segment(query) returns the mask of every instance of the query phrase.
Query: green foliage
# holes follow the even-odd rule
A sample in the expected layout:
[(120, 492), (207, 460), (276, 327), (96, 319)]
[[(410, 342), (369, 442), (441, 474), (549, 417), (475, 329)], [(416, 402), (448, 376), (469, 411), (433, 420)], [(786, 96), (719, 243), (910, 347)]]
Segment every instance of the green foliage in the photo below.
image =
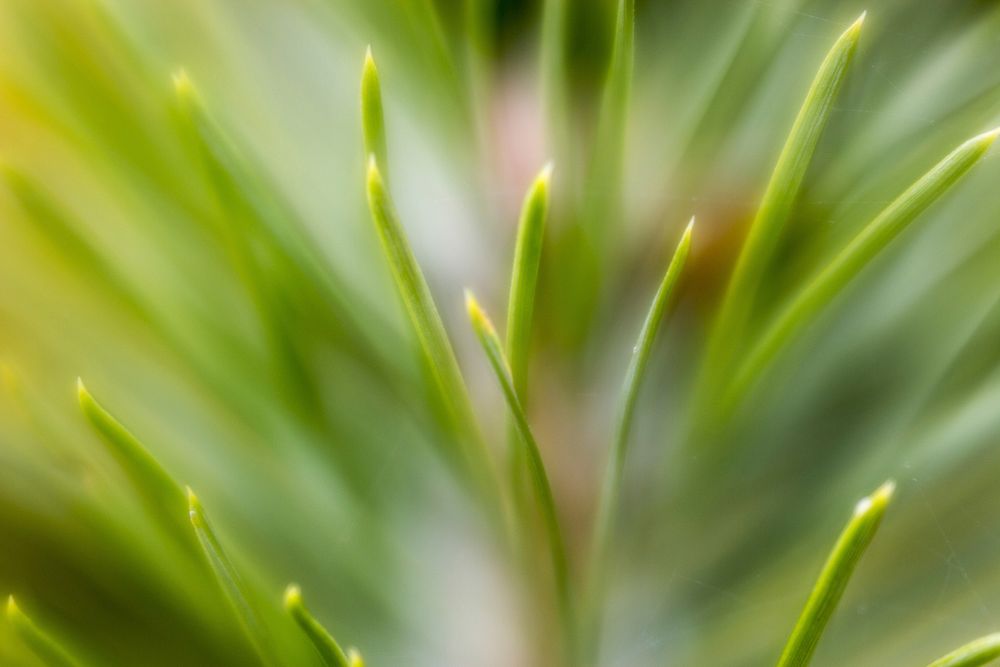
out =
[(85, 387), (82, 380), (78, 378), (77, 383), (78, 401), (84, 416), (99, 435), (113, 457), (125, 473), (150, 513), (165, 527), (185, 542), (189, 532), (183, 520), (183, 509), (186, 505), (184, 493), (179, 485), (163, 468), (153, 455), (120, 423), (97, 402)]
[(825, 564), (778, 662), (778, 667), (803, 667), (809, 664), (821, 636), (844, 592), (855, 567), (875, 535), (896, 486), (891, 481), (885, 483), (871, 495), (859, 501), (850, 520), (839, 537)]
[(473, 488), (488, 494), (494, 490), (493, 474), (487, 451), (472, 410), (466, 387), (448, 337), (432, 296), (407, 240), (374, 157), (369, 158), (367, 177), (367, 191), (370, 212), (397, 289), (443, 404), (447, 407), (460, 449), (448, 453), (453, 463), (466, 473), (465, 481)]
[(567, 639), (567, 649), (571, 656), (574, 629), (573, 604), (570, 592), (569, 571), (565, 545), (551, 486), (540, 451), (515, 388), (509, 364), (494, 326), (471, 292), (466, 291), (466, 306), (471, 324), (498, 381), (519, 436), (519, 442), (524, 448), (524, 455), (537, 508), (545, 529), (560, 610)]
[(552, 165), (548, 164), (534, 180), (524, 200), (519, 221), (511, 277), (507, 315), (506, 348), (511, 365), (511, 373), (518, 396), (527, 397), (528, 367), (533, 315), (547, 214), (549, 205)]
[(790, 302), (755, 344), (738, 370), (728, 394), (729, 402), (738, 399), (751, 385), (758, 375), (787, 342), (815, 316), (922, 212), (955, 185), (986, 153), (1000, 131), (993, 130), (966, 141), (910, 186), (859, 232), (845, 248), (811, 280), (802, 289)]
[(251, 600), (251, 596), (239, 572), (226, 553), (208, 521), (201, 503), (192, 490), (188, 487), (187, 494), (190, 523), (201, 546), (206, 560), (214, 574), (219, 585), (236, 614), (248, 638), (253, 645), (265, 667), (282, 664), (275, 655), (268, 633), (260, 617)]
[(312, 615), (304, 605), (299, 587), (294, 585), (288, 585), (284, 595), (284, 604), (285, 608), (309, 639), (327, 667), (352, 667), (353, 663), (360, 661), (360, 656), (356, 654), (349, 658), (336, 641), (329, 633)]
[(665, 314), (675, 295), (675, 290), (690, 252), (692, 230), (694, 223), (693, 217), (683, 233), (647, 313), (632, 353), (626, 373), (614, 438), (606, 465), (592, 539), (591, 568), (591, 586), (595, 587), (594, 598), (589, 603), (599, 606), (603, 588), (609, 548), (619, 508), (629, 443), (636, 403), (656, 337)]
[(361, 81), (361, 100), (363, 140), (365, 156), (374, 156), (377, 165), (388, 165), (388, 156), (381, 88), (377, 69), (370, 46), (366, 52)]
[(931, 663), (928, 667), (976, 667), (987, 664), (1000, 656), (1000, 634), (993, 634), (976, 639)]
[[(810, 663), (901, 666), (921, 663), (984, 622), (1000, 587), (990, 515), (996, 499), (1000, 321), (998, 164), (987, 152), (1000, 131), (980, 133), (914, 180), (964, 138), (998, 124), (1000, 8), (987, 3), (883, 3), (867, 19), (831, 0), (726, 4), (462, 0), (84, 2), (13, 0), (0, 4), (0, 185), (0, 585), (38, 609), (37, 626), (10, 599), (0, 635), (0, 665), (364, 665), (359, 652), (341, 647), (317, 619), (363, 647), (371, 665), (710, 665)], [(829, 509), (847, 506), (856, 488), (889, 477), (905, 480), (908, 492), (859, 570), (893, 490), (889, 483), (861, 502), (827, 560), (782, 654), (780, 642), (819, 560)], [(475, 343), (450, 329), (459, 285), (473, 282), (507, 303), (503, 340), (471, 294), (466, 307), (490, 371), (469, 363)], [(997, 635), (987, 635), (932, 663), (931, 667), (983, 665), (999, 657)], [(220, 534), (180, 480), (190, 480), (212, 498)], [(83, 423), (67, 388), (79, 373), (101, 392), (77, 389)], [(277, 588), (293, 575), (311, 583), (308, 610), (297, 587)], [(506, 439), (512, 474), (496, 475), (496, 457)], [(698, 242), (677, 223), (698, 214)], [(669, 316), (669, 346), (654, 355)], [(394, 122), (390, 163), (386, 117)], [(498, 385), (507, 410), (490, 401)]]
[(747, 321), (759, 284), (798, 196), (808, 167), (851, 65), (865, 18), (863, 13), (835, 42), (821, 64), (787, 138), (741, 250), (710, 333), (704, 366), (703, 402), (709, 400), (719, 389), (720, 381), (718, 377), (729, 365), (743, 340)]
[(6, 608), (6, 620), (18, 638), (48, 667), (81, 667), (82, 663), (74, 657), (52, 637), (41, 629), (28, 617), (22, 612), (11, 594), (8, 598)]

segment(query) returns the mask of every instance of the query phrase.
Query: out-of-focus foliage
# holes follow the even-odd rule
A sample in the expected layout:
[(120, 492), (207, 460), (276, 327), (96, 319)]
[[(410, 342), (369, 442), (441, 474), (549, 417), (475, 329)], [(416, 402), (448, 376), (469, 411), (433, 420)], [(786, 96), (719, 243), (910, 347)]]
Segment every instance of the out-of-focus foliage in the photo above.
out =
[[(1000, 626), (1000, 167), (996, 148), (875, 257), (761, 372), (735, 407), (695, 403), (707, 336), (740, 247), (810, 83), (837, 36), (869, 9), (853, 60), (759, 284), (734, 352), (747, 351), (801, 289), (905, 189), (963, 141), (1000, 125), (1000, 8), (993, 2), (774, 0), (703, 1), (521, 0), (2, 0), (0, 9), (0, 592), (14, 594), (22, 617), (85, 665), (251, 665), (262, 656), (284, 665), (324, 664), (281, 600), (289, 581), (303, 586), (313, 616), (345, 647), (358, 646), (369, 665), (544, 665), (558, 661), (560, 636), (542, 538), (526, 531), (517, 557), (443, 452), (460, 452), (447, 402), (424, 362), (368, 215), (359, 87), (367, 45), (378, 58), (391, 195), (453, 346), (492, 457), (501, 462), (511, 437), (504, 400), (465, 320), (461, 290), (472, 286), (490, 313), (503, 313), (522, 197), (546, 161), (555, 164), (531, 330), (526, 410), (548, 471), (575, 588), (585, 579), (591, 531), (623, 379), (644, 316), (689, 217), (698, 219), (674, 308), (652, 352), (637, 403), (611, 551), (600, 665), (754, 665), (775, 663), (835, 538), (856, 500), (889, 477), (898, 482), (895, 498), (816, 649), (813, 665), (923, 665)], [(180, 538), (77, 406), (76, 377), (154, 458), (172, 485), (197, 489), (226, 563), (240, 578), (236, 599), (191, 534)], [(0, 665), (40, 665), (8, 620), (0, 623)], [(243, 601), (263, 630), (247, 631)], [(736, 362), (717, 370), (731, 380)]]

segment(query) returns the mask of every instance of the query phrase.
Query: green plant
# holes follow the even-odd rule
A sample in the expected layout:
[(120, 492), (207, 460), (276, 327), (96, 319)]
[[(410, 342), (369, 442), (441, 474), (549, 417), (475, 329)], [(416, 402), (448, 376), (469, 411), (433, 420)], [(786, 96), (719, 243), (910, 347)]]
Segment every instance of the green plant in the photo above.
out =
[[(363, 665), (359, 645), (370, 664), (774, 664), (914, 664), (995, 624), (990, 602), (1000, 591), (987, 499), (994, 499), (999, 312), (996, 162), (989, 152), (997, 125), (1000, 79), (993, 71), (1000, 9), (890, 3), (849, 23), (833, 3), (666, 3), (546, 1), (527, 19), (511, 4), (472, 0), (450, 13), (437, 1), (215, 2), (154, 9), (133, 2), (14, 0), (0, 11), (10, 55), (0, 55), (0, 115), (7, 119), (1, 309), (4, 399), (0, 420), (0, 584), (27, 602), (30, 620), (10, 597), (0, 633), (0, 663), (15, 665)], [(846, 503), (884, 478), (900, 479), (900, 496), (863, 564), (896, 487), (889, 481), (855, 506), (788, 637), (788, 624)], [(493, 279), (482, 303), (506, 297), (503, 337), (467, 289), (471, 336), (457, 325), (458, 285)], [(944, 655), (930, 667), (983, 665), (1000, 656), (995, 633)], [(77, 381), (80, 416), (66, 409), (65, 378), (81, 373), (124, 424)], [(524, 22), (538, 20), (537, 52), (523, 50)], [(225, 44), (243, 57), (216, 71)], [(352, 73), (370, 38), (361, 69), (360, 101)], [(516, 101), (538, 99), (525, 124)]]

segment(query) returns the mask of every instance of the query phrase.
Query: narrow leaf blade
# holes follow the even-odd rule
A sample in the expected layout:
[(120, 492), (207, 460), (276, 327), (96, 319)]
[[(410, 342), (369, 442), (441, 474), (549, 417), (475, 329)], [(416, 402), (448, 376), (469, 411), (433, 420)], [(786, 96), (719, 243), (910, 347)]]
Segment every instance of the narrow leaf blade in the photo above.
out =
[(370, 45), (366, 51), (361, 80), (361, 98), (362, 124), (364, 148), (366, 157), (374, 155), (378, 164), (387, 169), (388, 163), (387, 146), (380, 79)]
[(201, 546), (206, 559), (227, 599), (235, 611), (243, 629), (264, 665), (270, 666), (278, 664), (264, 625), (251, 602), (251, 598), (241, 575), (226, 553), (208, 521), (201, 503), (192, 490), (188, 487), (187, 492), (190, 522)]
[(799, 292), (754, 345), (739, 369), (729, 390), (725, 404), (730, 407), (738, 401), (782, 348), (829, 304), (872, 260), (906, 229), (908, 225), (959, 181), (986, 153), (1000, 132), (1000, 128), (971, 138), (958, 147), (906, 190), (878, 215), (827, 265)]
[(465, 469), (470, 477), (472, 488), (496, 490), (499, 496), (489, 454), (478, 428), (466, 387), (450, 342), (432, 296), (401, 225), (375, 158), (371, 155), (368, 168), (367, 190), (370, 213), (398, 292), (442, 401), (447, 410), (459, 442), (459, 452), (449, 452), (452, 462)]
[(510, 368), (494, 326), (473, 295), (466, 290), (466, 305), (471, 324), (499, 383), (524, 448), (528, 471), (546, 533), (549, 546), (558, 599), (569, 646), (572, 640), (573, 624), (566, 550), (549, 480), (541, 454), (514, 386)]
[[(527, 401), (528, 375), (532, 321), (549, 200), (552, 166), (550, 162), (542, 170), (533, 183), (525, 197), (520, 216), (512, 269), (507, 316), (506, 344), (515, 390), (522, 401)], [(520, 437), (512, 419), (508, 431), (509, 441), (508, 464), (514, 502), (519, 511), (523, 510), (525, 503), (524, 471), (526, 464), (523, 447), (515, 441)]]
[(822, 62), (796, 118), (774, 169), (731, 276), (718, 314), (711, 330), (705, 358), (705, 377), (699, 394), (699, 405), (703, 404), (717, 387), (719, 375), (725, 373), (742, 337), (758, 286), (788, 218), (821, 135), (826, 125), (853, 58), (866, 14), (862, 14), (836, 41)]
[(510, 361), (513, 380), (519, 396), (523, 399), (526, 395), (531, 328), (546, 221), (549, 205), (549, 196), (552, 168), (551, 163), (544, 167), (533, 183), (525, 197), (520, 216), (510, 286), (506, 338), (508, 357)]
[(895, 488), (893, 481), (887, 481), (872, 494), (858, 502), (851, 518), (841, 534), (826, 562), (779, 660), (778, 667), (804, 667), (809, 663), (821, 636), (841, 597), (858, 562), (875, 535)]
[(15, 635), (43, 662), (50, 667), (81, 667), (82, 663), (79, 661), (54, 638), (36, 625), (29, 617), (24, 614), (16, 603), (15, 599), (12, 595), (8, 597), (6, 608), (6, 618)]
[(548, 145), (551, 152), (557, 154), (561, 160), (565, 160), (567, 165), (571, 165), (569, 130), (571, 121), (568, 100), (566, 62), (566, 32), (568, 8), (568, 0), (545, 0), (542, 13), (540, 56), (540, 67), (542, 82), (542, 99), (545, 110)]
[(189, 543), (189, 531), (182, 520), (186, 497), (181, 487), (132, 433), (99, 404), (86, 388), (81, 378), (77, 380), (78, 401), (83, 414), (105, 444), (109, 452), (122, 469), (151, 514), (159, 519), (165, 527), (180, 534), (183, 543)]
[(601, 247), (610, 238), (608, 224), (614, 218), (613, 214), (620, 205), (628, 113), (634, 65), (635, 0), (618, 0), (610, 61), (604, 85), (593, 153), (590, 164), (588, 195), (589, 200), (584, 208), (585, 224), (592, 235), (592, 240)]
[(284, 597), (285, 608), (309, 639), (321, 657), (324, 664), (328, 667), (351, 667), (352, 663), (350, 656), (346, 654), (329, 632), (316, 620), (305, 606), (299, 587), (291, 584), (286, 590)]
[[(623, 388), (616, 431), (606, 468), (594, 532), (591, 558), (592, 578), (599, 580), (603, 578), (603, 568), (613, 523), (616, 517), (635, 406), (654, 342), (662, 321), (675, 293), (675, 289), (689, 255), (694, 217), (684, 231), (651, 304), (641, 329), (629, 363)], [(600, 581), (593, 581), (592, 585), (600, 587)]]
[(927, 667), (980, 667), (1000, 657), (1000, 633), (995, 633), (977, 639), (964, 645), (933, 662)]

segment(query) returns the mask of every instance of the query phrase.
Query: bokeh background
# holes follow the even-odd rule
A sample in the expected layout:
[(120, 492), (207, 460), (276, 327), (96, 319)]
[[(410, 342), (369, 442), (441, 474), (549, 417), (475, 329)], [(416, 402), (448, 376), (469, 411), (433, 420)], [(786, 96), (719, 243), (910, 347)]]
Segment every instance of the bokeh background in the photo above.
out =
[[(0, 354), (0, 589), (91, 665), (250, 665), (256, 659), (209, 571), (185, 557), (157, 527), (75, 405), (77, 376), (181, 481), (194, 487), (254, 590), (289, 665), (320, 664), (279, 605), (285, 583), (299, 582), (313, 611), (343, 643), (360, 647), (369, 665), (548, 665), (553, 632), (530, 577), (519, 575), (438, 453), (445, 429), (365, 208), (358, 86), (366, 45), (378, 60), (386, 108), (392, 188), (402, 219), (446, 321), (487, 436), (501, 458), (506, 436), (504, 405), (464, 318), (461, 289), (471, 286), (502, 322), (519, 202), (536, 172), (551, 158), (554, 189), (536, 318), (529, 406), (579, 571), (624, 369), (646, 307), (684, 224), (697, 215), (692, 257), (640, 399), (601, 665), (763, 665), (773, 663), (839, 530), (856, 500), (892, 476), (898, 495), (818, 649), (815, 665), (921, 665), (1000, 624), (1000, 164), (996, 150), (898, 240), (779, 359), (710, 444), (690, 437), (691, 396), (708, 323), (768, 176), (816, 69), (838, 34), (869, 8), (856, 60), (817, 152), (758, 304), (761, 321), (899, 192), (957, 144), (1000, 123), (1000, 6), (991, 1), (889, 0), (875, 4), (802, 0), (638, 1), (634, 77), (625, 127), (605, 178), (588, 178), (617, 2), (568, 0), (562, 109), (557, 116), (542, 87), (542, 3), (525, 0), (1, 0), (0, 8)], [(173, 82), (183, 70), (226, 144), (232, 171), (220, 178), (184, 129)], [(21, 666), (38, 664), (2, 629), (0, 663)], [(603, 236), (588, 245), (587, 217), (598, 211)]]

